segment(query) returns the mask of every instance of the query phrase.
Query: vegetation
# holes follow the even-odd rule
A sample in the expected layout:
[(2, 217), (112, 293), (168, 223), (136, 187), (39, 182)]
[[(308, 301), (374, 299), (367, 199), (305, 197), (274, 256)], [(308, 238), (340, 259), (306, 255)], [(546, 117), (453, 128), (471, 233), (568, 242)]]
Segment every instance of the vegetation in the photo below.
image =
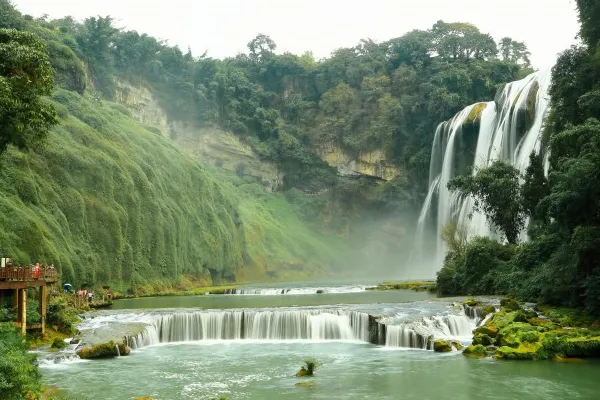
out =
[(4, 399), (11, 400), (25, 399), (30, 398), (40, 392), (41, 388), (41, 378), (35, 363), (35, 355), (28, 353), (29, 349), (23, 337), (19, 335), (12, 324), (6, 323), (0, 323), (0, 391)]
[(22, 149), (28, 149), (34, 147), (45, 138), (51, 126), (57, 122), (54, 109), (49, 103), (40, 97), (51, 94), (54, 85), (53, 72), (43, 41), (34, 34), (27, 32), (21, 32), (14, 29), (4, 29), (0, 27), (0, 122), (0, 155), (4, 152), (10, 144)]
[(419, 292), (426, 291), (435, 292), (436, 288), (436, 283), (433, 281), (409, 281), (407, 282), (385, 282), (378, 285), (374, 287), (367, 287), (366, 290), (386, 291), (389, 290), (413, 290)]
[(304, 364), (296, 374), (297, 377), (313, 376), (314, 374), (314, 370), (320, 365), (318, 361), (317, 360), (313, 358), (309, 358), (304, 361)]
[[(553, 310), (554, 317), (550, 319), (540, 317), (536, 311), (522, 309), (514, 299), (506, 299), (501, 306), (500, 311), (496, 313), (485, 324), (474, 331), (473, 344), (463, 351), (464, 356), (479, 358), (492, 356), (496, 359), (525, 360), (554, 359), (560, 360), (570, 357), (578, 357), (583, 358), (600, 356), (600, 332), (595, 326), (586, 324), (578, 327), (569, 324), (570, 320), (569, 316), (574, 312), (570, 310)], [(557, 320), (564, 321), (560, 324)]]
[(97, 344), (90, 346), (84, 347), (77, 351), (77, 355), (82, 359), (93, 359), (110, 358), (120, 356), (124, 356), (129, 355), (131, 350), (126, 344), (122, 343), (116, 343), (113, 341), (108, 341), (110, 342)]
[[(438, 289), (445, 294), (476, 293), (512, 294), (524, 300), (584, 309), (593, 316), (600, 316), (600, 221), (599, 217), (600, 192), (596, 181), (600, 176), (600, 122), (597, 118), (600, 113), (600, 70), (598, 66), (599, 37), (594, 27), (600, 24), (597, 3), (582, 0), (578, 2), (583, 44), (565, 51), (554, 68), (551, 90), (551, 113), (547, 125), (547, 136), (550, 170), (547, 178), (544, 174), (543, 154), (531, 154), (531, 165), (522, 178), (512, 167), (500, 162), (481, 170), (473, 177), (461, 177), (449, 184), (449, 189), (457, 189), (473, 196), (492, 224), (506, 237), (508, 244), (501, 244), (491, 239), (477, 238), (468, 243), (464, 251), (451, 250), (447, 255), (444, 267), (438, 276)], [(528, 218), (529, 240), (517, 245), (519, 231)], [(568, 346), (578, 347), (575, 339), (568, 339)], [(505, 349), (505, 358), (519, 357)]]

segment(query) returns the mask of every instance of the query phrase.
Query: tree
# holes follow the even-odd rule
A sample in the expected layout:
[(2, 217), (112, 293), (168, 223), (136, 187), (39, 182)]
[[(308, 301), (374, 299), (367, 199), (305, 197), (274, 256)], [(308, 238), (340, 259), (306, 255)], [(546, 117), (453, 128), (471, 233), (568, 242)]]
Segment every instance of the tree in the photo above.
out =
[(14, 30), (0, 29), (0, 154), (6, 150), (9, 145), (13, 145), (21, 149), (31, 149), (43, 141), (47, 135), (50, 128), (57, 123), (54, 107), (43, 99), (42, 96), (50, 95), (53, 89), (54, 81), (51, 64), (45, 47), (38, 37), (33, 34)]
[(485, 214), (492, 228), (499, 230), (506, 238), (509, 243), (516, 244), (520, 233), (524, 226), (526, 215), (521, 199), (519, 179), (520, 175), (518, 170), (511, 165), (501, 161), (497, 161), (488, 167), (478, 170), (475, 175), (455, 177), (448, 184), (448, 189), (452, 191), (458, 191), (473, 197), (475, 209)]
[(531, 54), (528, 49), (525, 43), (516, 41), (508, 37), (503, 37), (499, 45), (500, 53), (503, 61), (508, 62), (519, 64), (525, 67), (530, 67), (531, 63), (529, 58)]
[(539, 202), (549, 194), (549, 188), (548, 181), (545, 175), (543, 155), (540, 153), (531, 152), (529, 160), (529, 165), (526, 170), (524, 177), (524, 181), (520, 192), (524, 209), (527, 214), (535, 219), (543, 217), (537, 209)]
[(265, 56), (269, 54), (273, 54), (277, 46), (273, 40), (269, 36), (262, 34), (258, 34), (255, 38), (248, 43), (248, 48), (250, 52), (250, 56), (252, 60), (258, 61), (264, 59)]
[(21, 15), (14, 7), (11, 1), (7, 0), (0, 0), (0, 28), (13, 29), (22, 29), (24, 25), (24, 20)]

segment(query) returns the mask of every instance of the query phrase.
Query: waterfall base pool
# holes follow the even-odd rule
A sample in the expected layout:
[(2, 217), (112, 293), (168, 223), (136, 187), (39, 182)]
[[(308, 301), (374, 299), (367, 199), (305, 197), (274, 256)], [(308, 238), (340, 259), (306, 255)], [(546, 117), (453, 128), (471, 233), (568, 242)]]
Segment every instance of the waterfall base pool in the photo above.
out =
[[(599, 362), (588, 362), (564, 364), (553, 362), (515, 362), (467, 359), (458, 353), (440, 354), (422, 350), (394, 350), (369, 344), (349, 342), (291, 342), (280, 343), (221, 341), (157, 345), (135, 351), (129, 356), (115, 359), (58, 364), (42, 369), (46, 384), (55, 384), (75, 395), (90, 399), (129, 399), (147, 395), (155, 399), (209, 399), (223, 396), (231, 400), (242, 399), (445, 399), (524, 399), (528, 400), (575, 399), (595, 399), (600, 388), (597, 378)], [(313, 378), (295, 378), (295, 374), (306, 357), (316, 357), (321, 364)], [(315, 382), (309, 386), (295, 386), (300, 382)]]

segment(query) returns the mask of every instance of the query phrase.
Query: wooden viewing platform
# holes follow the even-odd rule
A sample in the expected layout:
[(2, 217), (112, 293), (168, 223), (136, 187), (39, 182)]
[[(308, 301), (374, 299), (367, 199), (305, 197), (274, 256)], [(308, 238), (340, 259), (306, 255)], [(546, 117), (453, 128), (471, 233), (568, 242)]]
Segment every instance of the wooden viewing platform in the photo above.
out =
[[(12, 294), (14, 304), (17, 311), (17, 320), (14, 325), (21, 328), (22, 335), (26, 334), (27, 329), (41, 329), (42, 333), (45, 333), (46, 312), (47, 298), (47, 285), (53, 285), (56, 281), (56, 270), (45, 266), (33, 267), (29, 266), (7, 267), (0, 268), (0, 304), (4, 302), (5, 297)], [(41, 318), (41, 323), (27, 325), (26, 305), (27, 303), (27, 289), (31, 287), (39, 287), (39, 311)]]

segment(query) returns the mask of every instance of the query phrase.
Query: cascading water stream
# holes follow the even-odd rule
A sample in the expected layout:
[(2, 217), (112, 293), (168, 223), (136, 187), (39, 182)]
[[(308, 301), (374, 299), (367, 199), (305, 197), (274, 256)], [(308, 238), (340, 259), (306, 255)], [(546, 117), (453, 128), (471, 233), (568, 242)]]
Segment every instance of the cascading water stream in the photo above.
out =
[(549, 97), (548, 93), (551, 77), (551, 70), (535, 72), (520, 81), (508, 83), (498, 94), (495, 101), (475, 104), (467, 107), (450, 120), (442, 123), (437, 128), (432, 146), (429, 180), (429, 190), (419, 217), (415, 245), (415, 252), (412, 257), (412, 261), (419, 264), (423, 275), (433, 277), (442, 266), (447, 248), (441, 238), (442, 229), (453, 220), (465, 226), (470, 236), (495, 236), (484, 215), (474, 211), (472, 198), (448, 191), (447, 184), (452, 178), (466, 173), (472, 169), (472, 173), (476, 173), (477, 169), (491, 165), (495, 160), (502, 160), (513, 165), (523, 173), (529, 164), (530, 153), (541, 151), (542, 131), (544, 119), (549, 109)]
[(443, 338), (461, 339), (470, 336), (480, 317), (472, 310), (465, 309), (459, 314), (453, 312), (440, 315), (405, 317), (376, 317), (364, 312), (317, 308), (315, 309), (291, 309), (180, 311), (145, 314), (136, 314), (100, 317), (87, 322), (89, 327), (100, 327), (104, 329), (113, 322), (117, 324), (134, 324), (144, 321), (144, 327), (135, 335), (125, 337), (126, 344), (133, 349), (164, 343), (200, 341), (268, 341), (272, 342), (291, 341), (355, 341), (395, 347), (426, 349), (431, 349), (432, 339)]

